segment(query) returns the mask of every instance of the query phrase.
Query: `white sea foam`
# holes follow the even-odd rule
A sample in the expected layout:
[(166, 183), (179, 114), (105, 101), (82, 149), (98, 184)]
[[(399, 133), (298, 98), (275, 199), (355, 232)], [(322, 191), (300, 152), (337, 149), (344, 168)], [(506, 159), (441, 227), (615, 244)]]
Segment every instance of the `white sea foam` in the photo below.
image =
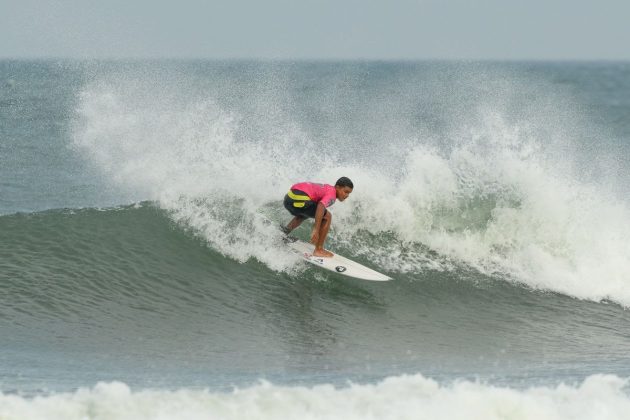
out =
[[(489, 115), (483, 131), (469, 134), (470, 142), (454, 147), (447, 153), (429, 148), (417, 147), (409, 152), (404, 167), (403, 175), (397, 179), (383, 175), (378, 178), (370, 171), (356, 170), (353, 175), (358, 186), (351, 201), (335, 213), (342, 218), (341, 226), (345, 237), (363, 229), (376, 234), (391, 230), (401, 242), (384, 249), (371, 249), (370, 253), (391, 269), (413, 271), (418, 268), (411, 259), (411, 265), (390, 260), (384, 255), (414, 243), (422, 243), (453, 261), (460, 262), (486, 273), (504, 275), (533, 287), (556, 291), (584, 299), (611, 299), (630, 306), (630, 246), (630, 213), (626, 204), (595, 185), (578, 182), (567, 173), (554, 170), (539, 154), (534, 140), (521, 136), (505, 123), (499, 115)], [(369, 189), (362, 189), (360, 185), (369, 185)]]
[[(163, 92), (155, 97), (145, 98), (118, 85), (113, 86), (105, 83), (92, 86), (81, 93), (74, 139), (75, 146), (124, 189), (142, 200), (154, 200), (170, 212), (174, 220), (206, 239), (216, 250), (241, 262), (254, 257), (278, 270), (294, 268), (297, 258), (281, 247), (269, 247), (270, 241), (280, 241), (280, 230), (272, 224), (264, 223), (266, 219), (258, 210), (273, 197), (281, 197), (290, 181), (289, 177), (301, 172), (293, 160), (285, 159), (291, 148), (287, 136), (277, 136), (274, 142), (246, 141), (239, 137), (239, 116), (222, 110), (211, 98), (188, 102), (170, 92)], [(278, 159), (287, 161), (286, 165), (276, 166)], [(291, 132), (292, 138), (299, 137), (300, 133)]]
[(346, 202), (335, 204), (331, 244), (343, 245), (389, 272), (421, 273), (427, 269), (457, 269), (464, 266), (540, 288), (592, 300), (610, 299), (630, 307), (630, 213), (627, 203), (607, 192), (597, 180), (585, 181), (571, 162), (566, 141), (556, 148), (545, 143), (539, 132), (521, 120), (513, 122), (491, 107), (478, 111), (478, 117), (440, 136), (454, 139), (448, 145), (422, 139), (386, 138), (387, 146), (367, 160), (354, 160), (351, 154), (342, 155), (324, 138), (310, 138), (286, 112), (267, 97), (268, 120), (251, 122), (252, 117), (229, 111), (207, 96), (200, 99), (148, 86), (146, 90), (108, 83), (88, 85), (80, 95), (74, 137), (75, 145), (122, 187), (135, 192), (140, 200), (154, 200), (171, 212), (173, 219), (205, 239), (216, 250), (241, 262), (253, 257), (277, 270), (295, 270), (297, 260), (280, 247), (268, 246), (280, 237), (275, 226), (263, 223), (263, 212), (277, 223), (290, 219), (279, 203), (288, 187), (294, 182), (309, 180), (331, 183), (342, 174), (354, 180), (356, 189)]
[(75, 392), (32, 398), (0, 394), (0, 418), (8, 420), (17, 419), (92, 419), (96, 420), (123, 419), (374, 419), (466, 419), (503, 420), (520, 419), (551, 420), (572, 419), (605, 420), (626, 419), (630, 410), (630, 398), (626, 389), (627, 381), (613, 375), (592, 375), (576, 386), (560, 384), (554, 387), (533, 387), (521, 390), (466, 381), (443, 385), (417, 374), (388, 378), (374, 385), (350, 385), (341, 389), (326, 385), (299, 387), (278, 386), (267, 383), (226, 393), (192, 390), (169, 391), (151, 390), (132, 391), (123, 382), (100, 383), (91, 389), (81, 389)]

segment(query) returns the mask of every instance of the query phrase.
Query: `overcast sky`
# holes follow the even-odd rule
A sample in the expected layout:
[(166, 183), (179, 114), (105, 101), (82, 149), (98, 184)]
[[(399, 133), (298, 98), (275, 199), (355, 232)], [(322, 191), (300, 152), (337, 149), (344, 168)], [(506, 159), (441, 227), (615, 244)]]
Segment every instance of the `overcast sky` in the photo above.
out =
[(0, 0), (0, 58), (60, 57), (87, 58), (136, 58), (159, 57), (183, 58), (388, 59), (535, 59), (546, 60), (597, 59), (630, 60), (630, 0), (343, 0), (185, 0), (171, 1), (147, 0)]

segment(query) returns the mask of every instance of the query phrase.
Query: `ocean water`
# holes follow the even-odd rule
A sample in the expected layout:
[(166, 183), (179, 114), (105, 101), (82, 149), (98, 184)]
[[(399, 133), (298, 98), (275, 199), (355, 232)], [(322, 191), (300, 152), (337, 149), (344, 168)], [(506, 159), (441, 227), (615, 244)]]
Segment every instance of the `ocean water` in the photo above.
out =
[[(0, 61), (0, 419), (75, 419), (202, 418), (625, 419), (630, 405), (630, 63), (600, 62), (333, 62), (177, 61), (14, 61)], [(277, 226), (291, 219), (280, 201), (291, 184), (305, 180), (332, 183), (340, 176), (349, 176), (356, 186), (349, 199), (332, 207), (333, 223), (326, 247), (394, 277), (392, 282), (370, 283), (328, 274), (308, 266), (284, 247)], [(309, 235), (309, 222), (294, 233), (305, 240)]]

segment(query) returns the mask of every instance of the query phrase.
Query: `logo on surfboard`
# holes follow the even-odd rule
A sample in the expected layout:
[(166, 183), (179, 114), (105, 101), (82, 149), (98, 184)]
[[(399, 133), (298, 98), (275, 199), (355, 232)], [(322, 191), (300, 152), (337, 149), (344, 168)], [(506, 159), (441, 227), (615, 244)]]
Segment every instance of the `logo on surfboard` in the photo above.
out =
[(304, 252), (306, 253), (303, 253), (304, 257), (309, 260), (317, 263), (323, 266), (324, 262), (323, 258), (319, 257), (315, 257), (313, 254)]

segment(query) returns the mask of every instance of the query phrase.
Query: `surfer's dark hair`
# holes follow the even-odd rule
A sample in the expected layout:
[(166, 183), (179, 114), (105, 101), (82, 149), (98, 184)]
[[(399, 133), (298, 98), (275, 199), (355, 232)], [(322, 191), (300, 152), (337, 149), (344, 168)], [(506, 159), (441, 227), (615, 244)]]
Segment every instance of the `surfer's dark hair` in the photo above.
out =
[(340, 177), (336, 182), (335, 186), (346, 187), (348, 187), (352, 189), (354, 188), (353, 185), (352, 181), (349, 178), (345, 177)]

